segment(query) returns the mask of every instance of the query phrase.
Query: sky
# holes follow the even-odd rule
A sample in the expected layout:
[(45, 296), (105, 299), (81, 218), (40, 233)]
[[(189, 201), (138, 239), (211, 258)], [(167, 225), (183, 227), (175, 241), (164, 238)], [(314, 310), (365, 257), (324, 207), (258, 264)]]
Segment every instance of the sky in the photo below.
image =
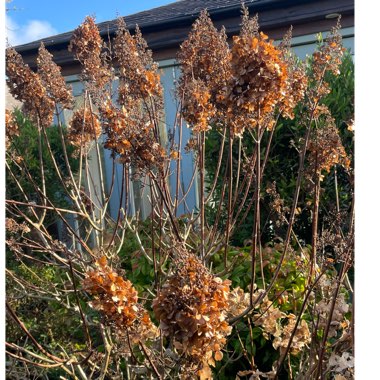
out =
[(97, 22), (101, 22), (111, 20), (120, 16), (124, 16), (171, 3), (176, 0), (69, 0), (64, 0), (59, 2), (52, 0), (12, 0), (6, 4), (6, 35), (10, 44), (14, 46), (73, 30), (83, 21), (86, 16), (95, 16)]

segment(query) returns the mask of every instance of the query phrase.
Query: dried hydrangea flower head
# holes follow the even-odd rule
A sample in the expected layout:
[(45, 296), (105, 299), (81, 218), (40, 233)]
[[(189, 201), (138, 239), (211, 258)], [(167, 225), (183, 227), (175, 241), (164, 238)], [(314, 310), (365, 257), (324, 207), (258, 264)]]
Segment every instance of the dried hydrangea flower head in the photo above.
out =
[(148, 48), (146, 42), (142, 36), (140, 29), (136, 27), (135, 35), (132, 36), (127, 28), (123, 18), (119, 18), (116, 36), (113, 41), (113, 49), (118, 65), (118, 74), (120, 82), (119, 87), (119, 98), (118, 100), (120, 105), (125, 105), (126, 98), (131, 97), (135, 100), (138, 99), (145, 99), (151, 97), (161, 98), (162, 94), (162, 88), (159, 75), (157, 71), (158, 65), (153, 61), (151, 52)]
[(216, 115), (220, 120), (223, 116), (219, 111), (222, 106), (221, 97), (227, 82), (230, 68), (230, 54), (225, 30), (217, 31), (212, 22), (207, 12), (203, 11), (192, 27), (192, 29), (188, 37), (183, 43), (177, 60), (180, 62), (182, 75), (179, 81), (178, 88), (179, 98), (182, 99), (183, 115), (186, 120), (195, 132), (207, 131), (210, 127), (210, 123), (215, 120)]
[(105, 45), (103, 40), (96, 25), (93, 17), (88, 16), (82, 24), (78, 28), (74, 30), (68, 49), (73, 52), (76, 58), (82, 66), (82, 78), (86, 83), (87, 88), (93, 96), (94, 101), (98, 101), (98, 98), (102, 99), (103, 91), (104, 87), (112, 80), (112, 71), (106, 61), (103, 51)]
[(296, 355), (303, 351), (306, 347), (311, 341), (311, 336), (310, 331), (308, 325), (306, 321), (302, 319), (299, 324), (298, 324), (293, 337), (292, 336), (294, 330), (296, 326), (297, 317), (293, 314), (286, 315), (287, 323), (281, 330), (281, 335), (275, 337), (273, 344), (274, 349), (280, 349), (280, 353), (283, 354), (286, 350), (289, 343), (290, 338), (292, 337), (290, 348), (290, 352), (294, 355)]
[(5, 123), (6, 139), (5, 141), (7, 150), (9, 148), (12, 140), (14, 136), (19, 136), (19, 129), (18, 125), (17, 120), (14, 113), (10, 110), (6, 109), (5, 114)]
[(104, 130), (107, 136), (105, 147), (111, 150), (118, 156), (120, 161), (126, 163), (133, 163), (137, 172), (145, 172), (154, 168), (162, 169), (167, 161), (166, 151), (161, 145), (159, 129), (159, 124), (163, 111), (162, 89), (157, 64), (153, 62), (152, 54), (141, 34), (140, 30), (136, 27), (136, 33), (132, 36), (127, 29), (124, 21), (121, 17), (118, 21), (118, 28), (113, 43), (114, 52), (118, 68), (119, 83), (118, 92), (118, 105), (114, 104), (109, 96), (100, 107), (101, 118), (104, 125)]
[(226, 337), (232, 331), (226, 319), (229, 302), (230, 281), (221, 279), (212, 275), (209, 271), (196, 257), (183, 251), (181, 257), (174, 260), (175, 264), (174, 273), (170, 275), (157, 297), (153, 302), (153, 309), (156, 317), (159, 321), (163, 335), (173, 337), (173, 343), (178, 352), (193, 363), (198, 363), (198, 369), (202, 371), (208, 371), (209, 365), (215, 366), (215, 361), (221, 360), (223, 355), (221, 350), (226, 343)]
[(266, 295), (259, 307), (260, 312), (256, 316), (254, 322), (256, 326), (261, 326), (263, 329), (263, 335), (266, 339), (270, 339), (269, 335), (276, 337), (281, 335), (281, 328), (280, 319), (286, 317), (286, 314), (282, 312), (279, 308), (276, 308), (273, 304), (273, 302), (269, 300)]
[[(258, 27), (257, 18), (252, 20), (245, 16), (243, 18), (242, 30), (239, 36), (233, 36), (233, 44), (231, 52), (231, 77), (225, 97), (225, 101), (228, 108), (227, 113), (232, 126), (233, 133), (236, 135), (242, 135), (246, 127), (251, 128), (256, 127), (257, 123), (264, 126), (267, 117), (272, 114), (277, 103), (286, 95), (287, 77), (287, 66), (283, 59), (281, 52), (266, 35), (258, 31)], [(245, 115), (245, 120), (243, 120), (241, 115)]]
[(322, 171), (330, 172), (331, 168), (335, 165), (340, 165), (347, 169), (350, 167), (350, 160), (341, 141), (340, 135), (335, 123), (335, 121), (328, 111), (320, 120), (319, 126), (313, 130), (308, 146), (308, 153), (309, 168), (308, 175), (310, 171), (323, 179)]
[[(342, 37), (339, 32), (341, 25), (339, 16), (336, 26), (332, 28), (325, 40), (320, 42), (318, 49), (313, 53), (312, 68), (312, 78), (309, 98), (314, 99), (318, 99), (326, 95), (330, 92), (329, 85), (324, 79), (326, 72), (329, 71), (336, 75), (340, 75), (340, 70), (339, 70), (345, 50), (342, 44)], [(322, 36), (320, 36), (321, 40)]]
[(283, 116), (292, 119), (294, 118), (294, 110), (297, 104), (304, 98), (307, 85), (307, 79), (305, 63), (297, 58), (291, 48), (292, 28), (290, 28), (284, 36), (278, 48), (281, 50), (284, 62), (287, 64), (287, 76), (286, 85), (284, 91), (284, 95), (280, 100), (278, 106), (280, 111)]
[(82, 107), (75, 111), (71, 120), (69, 124), (68, 137), (69, 141), (75, 146), (80, 147), (80, 146), (84, 147), (88, 146), (88, 142), (95, 141), (100, 137), (101, 131), (101, 126), (97, 115), (93, 112), (87, 107)]
[(65, 80), (61, 74), (61, 68), (55, 64), (52, 58), (53, 57), (47, 50), (42, 42), (41, 43), (38, 53), (37, 61), (38, 73), (40, 77), (42, 82), (46, 89), (50, 98), (57, 104), (59, 104), (62, 108), (71, 109), (73, 108), (73, 102), (72, 89), (66, 86)]
[(14, 48), (10, 47), (6, 49), (6, 81), (11, 94), (18, 100), (23, 102), (23, 110), (28, 117), (35, 123), (44, 127), (48, 127), (52, 124), (54, 111), (54, 102), (50, 99), (39, 75), (31, 70), (28, 65), (24, 64), (23, 60), (20, 54), (16, 52)]
[(203, 81), (195, 79), (187, 83), (187, 84), (183, 89), (183, 103), (182, 112), (185, 119), (192, 128), (194, 133), (204, 132), (211, 129), (211, 121), (216, 114), (217, 111), (215, 106), (211, 101), (211, 94), (208, 88)]
[(111, 150), (119, 157), (119, 162), (132, 163), (137, 171), (143, 173), (154, 168), (162, 170), (167, 160), (167, 155), (165, 149), (157, 141), (154, 124), (145, 118), (140, 108), (134, 106), (127, 108), (123, 106), (119, 110), (109, 99), (100, 110), (101, 117), (107, 137), (104, 147)]
[(342, 58), (344, 53), (346, 49), (342, 46), (342, 37), (339, 31), (341, 29), (340, 18), (339, 16), (336, 26), (332, 28), (325, 41), (320, 47), (313, 55), (313, 69), (316, 80), (320, 80), (323, 75), (323, 70), (331, 71), (335, 76), (340, 74), (339, 68), (342, 62)]
[(95, 262), (95, 269), (89, 270), (86, 277), (83, 282), (83, 288), (95, 298), (90, 302), (90, 306), (104, 315), (108, 323), (116, 327), (118, 331), (128, 333), (133, 343), (137, 343), (141, 340), (157, 337), (157, 329), (152, 322), (148, 313), (138, 301), (138, 293), (129, 280), (125, 280), (114, 271), (107, 263), (107, 258), (103, 256)]

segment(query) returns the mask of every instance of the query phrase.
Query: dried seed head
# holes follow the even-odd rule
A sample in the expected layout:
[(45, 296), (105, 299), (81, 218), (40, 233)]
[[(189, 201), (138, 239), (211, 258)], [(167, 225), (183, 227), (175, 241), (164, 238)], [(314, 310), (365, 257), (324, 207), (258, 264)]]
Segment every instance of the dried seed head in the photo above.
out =
[(54, 102), (50, 99), (39, 75), (31, 70), (28, 65), (24, 64), (23, 60), (20, 54), (16, 52), (14, 48), (6, 48), (6, 66), (7, 84), (12, 95), (23, 103), (23, 110), (33, 122), (46, 128), (52, 124), (54, 111)]
[(137, 343), (138, 341), (156, 337), (157, 333), (157, 329), (153, 324), (147, 312), (142, 305), (138, 303), (138, 293), (129, 280), (125, 280), (114, 271), (107, 263), (107, 259), (103, 255), (95, 264), (95, 269), (88, 271), (86, 277), (83, 282), (84, 289), (94, 297), (89, 306), (99, 311), (105, 316), (107, 322), (115, 327), (122, 333), (128, 333), (133, 343)]
[(106, 61), (105, 56), (102, 51), (105, 45), (96, 25), (93, 17), (88, 16), (78, 28), (74, 30), (68, 49), (73, 52), (76, 58), (81, 64), (83, 66), (82, 73), (82, 78), (86, 83), (87, 88), (92, 95), (95, 101), (100, 101), (103, 97), (103, 89), (110, 81), (112, 77), (112, 72)]
[(61, 73), (61, 68), (55, 64), (50, 53), (46, 49), (42, 42), (38, 54), (37, 61), (38, 73), (40, 77), (42, 82), (46, 89), (48, 93), (48, 95), (55, 103), (59, 104), (64, 108), (69, 109), (73, 109), (73, 98), (71, 90), (72, 89), (67, 87), (64, 79)]
[(7, 109), (5, 112), (5, 120), (6, 140), (6, 148), (8, 149), (14, 136), (19, 136), (19, 129), (18, 125), (17, 120), (14, 113), (11, 111)]
[(182, 75), (178, 84), (178, 92), (179, 96), (183, 101), (183, 114), (186, 121), (188, 122), (195, 132), (208, 131), (210, 124), (223, 117), (223, 106), (220, 100), (227, 83), (230, 69), (230, 54), (225, 30), (217, 31), (206, 11), (202, 11), (200, 16), (193, 25), (192, 29), (188, 37), (182, 44), (178, 59), (181, 64)]
[(189, 253), (176, 260), (175, 272), (170, 276), (157, 297), (153, 302), (153, 309), (156, 316), (160, 321), (163, 334), (174, 338), (174, 345), (178, 351), (199, 364), (201, 368), (206, 368), (222, 358), (221, 348), (226, 344), (226, 336), (230, 334), (231, 328), (226, 321), (227, 311), (229, 304), (229, 280), (222, 280), (212, 275), (197, 258)]
[(78, 147), (82, 146), (83, 147), (87, 146), (90, 141), (96, 141), (99, 137), (101, 133), (101, 126), (98, 118), (96, 114), (92, 112), (89, 108), (82, 107), (75, 112), (70, 122), (69, 127), (68, 140), (74, 145)]

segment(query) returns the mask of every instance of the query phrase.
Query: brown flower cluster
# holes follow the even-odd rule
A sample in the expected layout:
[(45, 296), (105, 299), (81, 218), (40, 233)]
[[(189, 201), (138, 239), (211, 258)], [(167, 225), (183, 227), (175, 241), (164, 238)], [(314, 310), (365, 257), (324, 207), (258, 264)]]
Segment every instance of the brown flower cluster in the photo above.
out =
[(105, 143), (105, 148), (109, 149), (120, 156), (120, 162), (133, 163), (136, 170), (143, 172), (152, 168), (162, 168), (167, 159), (167, 155), (165, 149), (156, 141), (154, 125), (141, 114), (140, 110), (134, 107), (128, 108), (122, 106), (120, 109), (114, 106), (109, 99), (100, 110), (101, 118), (104, 126), (104, 130), (107, 135), (107, 139)]
[[(333, 297), (337, 284), (332, 281), (324, 274), (318, 284), (318, 298), (322, 297), (316, 304), (316, 311), (318, 318), (318, 328), (328, 328), (328, 337), (338, 337), (346, 327), (349, 327), (349, 323), (346, 318), (347, 314), (350, 310), (350, 307), (346, 300), (347, 296), (343, 291), (339, 292), (334, 302)], [(329, 317), (332, 307), (334, 307), (331, 322), (328, 326)]]
[[(266, 297), (265, 297), (259, 308), (260, 312), (257, 319), (254, 320), (255, 325), (263, 327), (263, 335), (266, 339), (270, 339), (270, 335), (274, 337), (273, 346), (276, 349), (280, 349), (281, 352), (287, 348), (290, 338), (296, 326), (296, 316), (293, 314), (285, 314), (277, 308), (273, 306), (273, 303)], [(311, 341), (311, 337), (308, 325), (305, 320), (302, 320), (298, 325), (291, 343), (290, 349), (292, 354), (296, 355)], [(287, 319), (288, 323), (284, 326), (282, 326), (281, 320)]]
[(196, 132), (207, 131), (212, 120), (218, 120), (222, 116), (217, 112), (222, 105), (220, 100), (226, 86), (230, 68), (230, 54), (225, 30), (217, 31), (206, 11), (202, 11), (200, 16), (193, 25), (192, 30), (187, 38), (181, 46), (181, 50), (177, 58), (181, 64), (182, 75), (179, 82), (179, 97), (182, 99), (183, 113), (185, 119)]
[(93, 17), (88, 16), (85, 20), (74, 32), (68, 48), (76, 57), (83, 67), (82, 74), (83, 79), (87, 82), (88, 88), (94, 94), (99, 95), (106, 84), (110, 82), (111, 78), (111, 71), (106, 62), (105, 57), (102, 51), (104, 47), (104, 42), (100, 35), (94, 19)]
[(331, 115), (327, 113), (322, 121), (321, 126), (314, 129), (308, 146), (309, 156), (309, 171), (313, 171), (322, 178), (321, 174), (323, 170), (329, 172), (332, 166), (339, 164), (348, 169), (350, 166), (350, 161), (343, 145), (342, 144), (339, 132)]
[(11, 110), (6, 109), (5, 114), (5, 122), (6, 138), (5, 142), (6, 144), (6, 148), (8, 149), (14, 136), (19, 136), (19, 129), (18, 125), (17, 120), (14, 114)]
[(340, 74), (339, 68), (341, 64), (343, 55), (346, 49), (342, 45), (342, 37), (339, 32), (340, 28), (341, 30), (340, 18), (339, 16), (336, 26), (331, 29), (331, 31), (327, 37), (325, 42), (321, 45), (319, 49), (313, 53), (313, 72), (316, 81), (322, 80), (325, 71), (331, 71), (335, 76)]
[(257, 17), (249, 18), (248, 10), (243, 7), (244, 12), (240, 36), (234, 36), (231, 51), (226, 41), (225, 30), (217, 31), (207, 13), (203, 12), (195, 23), (188, 38), (182, 45), (179, 57), (182, 73), (178, 88), (183, 108), (182, 112), (185, 119), (196, 132), (204, 132), (210, 129), (210, 125), (228, 123), (232, 136), (241, 136), (246, 128), (255, 128), (259, 122), (260, 127), (271, 129), (275, 123), (274, 114), (277, 109), (286, 117), (294, 117), (293, 110), (297, 103), (303, 98), (307, 82), (304, 68), (290, 53), (290, 32), (286, 37), (288, 42), (277, 48), (266, 35), (260, 32)]
[(266, 189), (266, 193), (270, 196), (271, 201), (270, 201), (269, 205), (272, 211), (271, 216), (273, 222), (275, 223), (276, 227), (279, 227), (287, 221), (286, 217), (286, 213), (290, 212), (289, 207), (284, 205), (284, 199), (282, 199), (276, 188), (276, 181), (268, 184)]
[(307, 86), (307, 79), (305, 63), (297, 59), (291, 48), (292, 29), (291, 27), (285, 35), (279, 47), (282, 53), (282, 58), (287, 65), (287, 76), (285, 94), (280, 100), (278, 105), (281, 113), (285, 117), (292, 119), (294, 118), (294, 110), (297, 104), (304, 98)]
[(30, 229), (25, 222), (21, 223), (21, 224), (17, 222), (12, 218), (6, 218), (5, 221), (5, 227), (6, 231), (12, 234), (16, 234), (19, 233), (21, 234), (30, 232)]
[(6, 49), (6, 80), (11, 94), (17, 99), (23, 102), (23, 110), (30, 118), (34, 122), (44, 127), (50, 126), (53, 120), (54, 108), (54, 102), (48, 95), (46, 88), (45, 88), (39, 75), (31, 70), (28, 65), (24, 64), (23, 60), (20, 54), (10, 47)]
[(250, 294), (245, 292), (242, 288), (238, 287), (236, 287), (229, 292), (229, 296), (228, 317), (235, 317), (242, 313), (250, 304)]
[(285, 64), (281, 58), (281, 51), (273, 45), (273, 41), (268, 41), (268, 37), (261, 32), (258, 34), (242, 34), (233, 38), (232, 57), (232, 77), (226, 99), (228, 106), (228, 113), (229, 117), (232, 121), (234, 132), (239, 136), (243, 131), (245, 126), (240, 124), (240, 120), (234, 122), (235, 116), (245, 114), (250, 117), (249, 127), (255, 127), (258, 123), (263, 124), (265, 117), (269, 115), (273, 112), (276, 105), (286, 94), (285, 92), (287, 83), (287, 69)]
[(113, 46), (114, 52), (119, 68), (119, 77), (120, 81), (119, 88), (119, 104), (126, 105), (126, 101), (130, 96), (134, 99), (143, 99), (151, 97), (161, 97), (162, 93), (162, 88), (159, 75), (157, 71), (158, 65), (153, 61), (151, 51), (147, 48), (147, 44), (143, 37), (138, 27), (136, 27), (135, 35), (132, 36), (126, 26), (124, 19), (119, 18), (118, 23), (118, 29), (115, 37), (113, 41)]
[(192, 128), (195, 133), (204, 132), (211, 129), (210, 123), (216, 112), (216, 107), (210, 102), (211, 93), (202, 80), (192, 80), (184, 89), (183, 98), (184, 98), (182, 111), (185, 118)]
[[(293, 355), (296, 355), (304, 350), (306, 345), (311, 342), (311, 337), (309, 328), (307, 323), (305, 320), (301, 320), (297, 327), (294, 335), (291, 342), (290, 351)], [(290, 314), (286, 316), (287, 318), (287, 323), (282, 329), (281, 336), (276, 336), (273, 342), (273, 346), (275, 349), (279, 349), (282, 354), (286, 349), (289, 343), (292, 334), (296, 326), (296, 317), (294, 314)]]
[(153, 302), (153, 310), (160, 324), (163, 335), (173, 337), (174, 345), (178, 351), (194, 363), (198, 363), (198, 367), (202, 374), (209, 371), (209, 365), (215, 366), (215, 361), (221, 360), (223, 356), (221, 350), (226, 342), (226, 336), (230, 334), (231, 328), (226, 320), (229, 301), (230, 281), (221, 279), (212, 275), (207, 269), (197, 258), (190, 254), (185, 254), (181, 259), (177, 259), (175, 271), (168, 279), (157, 297)]
[(42, 42), (38, 52), (37, 62), (38, 72), (41, 79), (42, 83), (45, 87), (47, 91), (48, 95), (56, 104), (60, 104), (64, 108), (69, 109), (73, 109), (73, 101), (72, 90), (66, 86), (65, 80), (61, 74), (61, 68), (55, 64), (52, 58), (52, 55), (48, 52), (43, 43)]
[(287, 316), (279, 309), (274, 306), (272, 301), (269, 300), (267, 295), (260, 304), (259, 309), (259, 313), (257, 317), (254, 321), (255, 325), (263, 327), (263, 335), (266, 339), (270, 339), (270, 335), (277, 337), (281, 336), (282, 331), (280, 322), (280, 318), (281, 319)]
[(105, 317), (107, 322), (116, 327), (118, 331), (127, 333), (133, 343), (137, 343), (141, 340), (157, 337), (157, 329), (152, 322), (148, 313), (138, 301), (138, 296), (137, 292), (129, 280), (125, 280), (107, 265), (107, 260), (105, 255), (95, 262), (96, 269), (87, 271), (87, 275), (83, 282), (83, 288), (95, 298), (90, 302), (90, 306), (96, 310), (101, 311)]
[(137, 171), (146, 171), (153, 167), (162, 168), (167, 159), (166, 150), (161, 146), (158, 127), (163, 108), (162, 97), (162, 88), (157, 70), (157, 65), (153, 61), (151, 51), (147, 49), (147, 44), (137, 27), (133, 37), (129, 32), (123, 19), (118, 19), (118, 28), (113, 43), (114, 54), (118, 65), (119, 84), (118, 89), (118, 107), (108, 97), (100, 107), (100, 113), (107, 139), (104, 146), (119, 156), (121, 162), (133, 163)]
[(92, 112), (89, 108), (82, 107), (75, 111), (69, 125), (68, 138), (71, 143), (75, 146), (80, 147), (80, 146), (84, 147), (91, 141), (96, 141), (99, 137), (101, 133), (101, 126), (98, 118), (96, 114)]
[(342, 36), (338, 33), (341, 27), (339, 18), (335, 27), (332, 28), (326, 39), (313, 54), (312, 69), (312, 82), (314, 85), (310, 86), (310, 93), (309, 98), (313, 100), (317, 100), (331, 92), (328, 83), (324, 80), (326, 72), (329, 71), (338, 76), (340, 72), (339, 68), (341, 64), (345, 49), (342, 44)]

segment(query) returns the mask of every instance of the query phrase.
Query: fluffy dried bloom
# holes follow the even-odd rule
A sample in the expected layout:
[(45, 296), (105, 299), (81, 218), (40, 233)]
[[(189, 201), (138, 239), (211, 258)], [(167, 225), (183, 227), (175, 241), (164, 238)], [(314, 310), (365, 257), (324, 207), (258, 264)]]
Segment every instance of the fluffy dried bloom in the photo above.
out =
[(196, 80), (194, 79), (188, 83), (184, 88), (182, 110), (185, 119), (192, 128), (195, 133), (204, 132), (211, 129), (211, 121), (216, 113), (216, 109), (211, 100), (211, 93), (205, 84), (200, 80)]
[(222, 359), (222, 354), (221, 350), (226, 343), (226, 336), (230, 334), (231, 328), (226, 320), (229, 303), (229, 291), (230, 281), (221, 279), (212, 275), (208, 270), (197, 258), (190, 254), (184, 254), (181, 259), (176, 259), (176, 267), (174, 272), (163, 286), (157, 297), (153, 302), (153, 310), (160, 324), (163, 335), (173, 337), (173, 343), (177, 350), (191, 360), (199, 364), (199, 368), (204, 376), (208, 366)]
[(119, 156), (121, 162), (133, 163), (136, 170), (143, 172), (152, 168), (162, 168), (167, 159), (167, 155), (165, 149), (157, 142), (154, 124), (149, 121), (149, 119), (145, 119), (141, 109), (132, 105), (128, 108), (123, 106), (120, 109), (114, 106), (109, 99), (100, 109), (101, 118), (104, 125), (104, 130), (107, 136), (105, 144), (105, 148), (109, 149)]
[(138, 173), (147, 171), (154, 167), (162, 169), (167, 159), (167, 154), (160, 141), (159, 125), (163, 110), (162, 89), (157, 64), (153, 62), (152, 54), (141, 34), (140, 30), (136, 27), (136, 33), (132, 36), (126, 27), (124, 20), (121, 17), (118, 21), (118, 28), (113, 43), (114, 52), (118, 66), (119, 85), (118, 90), (118, 107), (108, 98), (100, 105), (100, 113), (107, 137), (105, 147), (118, 155), (121, 162), (133, 163)]
[(119, 77), (120, 81), (119, 90), (119, 104), (124, 105), (126, 98), (131, 97), (134, 99), (142, 99), (150, 97), (156, 97), (161, 98), (162, 94), (162, 88), (159, 75), (157, 71), (158, 65), (153, 61), (151, 52), (147, 47), (146, 41), (144, 40), (138, 27), (136, 27), (135, 35), (132, 36), (126, 26), (124, 19), (118, 18), (118, 28), (113, 43), (114, 52), (119, 68)]
[[(301, 320), (297, 327), (290, 346), (290, 352), (295, 355), (301, 352), (305, 347), (305, 346), (311, 342), (311, 337), (308, 325), (305, 320)], [(273, 348), (278, 349), (279, 347), (281, 354), (285, 351), (289, 343), (292, 334), (295, 328), (297, 317), (293, 314), (287, 315), (288, 322), (283, 328), (280, 336), (275, 337), (273, 344)]]
[(267, 296), (266, 296), (260, 304), (259, 310), (260, 312), (255, 319), (254, 322), (256, 326), (261, 326), (263, 329), (263, 335), (266, 339), (270, 339), (269, 335), (276, 337), (280, 336), (282, 331), (280, 323), (280, 319), (286, 317), (286, 314), (282, 312), (277, 308), (273, 306), (273, 302), (270, 301)]
[(271, 215), (273, 218), (273, 222), (277, 225), (275, 226), (279, 227), (288, 220), (286, 218), (286, 213), (289, 212), (289, 208), (285, 206), (284, 205), (284, 201), (279, 194), (276, 189), (276, 183), (275, 181), (269, 184), (268, 184), (266, 189), (266, 193), (270, 196), (271, 200), (269, 204), (270, 207), (272, 212)]
[(23, 110), (30, 118), (34, 122), (44, 127), (50, 126), (53, 120), (54, 108), (54, 102), (50, 99), (39, 75), (31, 70), (28, 65), (24, 64), (23, 60), (20, 54), (15, 51), (15, 49), (10, 47), (6, 49), (6, 79), (10, 92), (15, 98), (23, 103)]
[(96, 114), (92, 112), (89, 108), (83, 107), (75, 111), (69, 125), (69, 129), (68, 138), (70, 142), (74, 145), (78, 147), (80, 146), (84, 147), (91, 141), (96, 141), (99, 137), (101, 133), (101, 126), (98, 118)]
[[(328, 366), (329, 370), (331, 370), (336, 373), (341, 373), (348, 369), (353, 369), (354, 367), (354, 358), (351, 353), (347, 352), (343, 352), (341, 356), (336, 354), (337, 353), (332, 353), (329, 359)], [(346, 379), (346, 377), (341, 376), (340, 378), (342, 379)], [(339, 377), (335, 376), (335, 380)]]
[(5, 144), (6, 142), (6, 148), (8, 149), (14, 136), (19, 136), (19, 129), (18, 125), (17, 120), (14, 114), (11, 110), (6, 109), (5, 114), (5, 121), (6, 139)]
[(322, 125), (314, 130), (308, 146), (309, 156), (309, 166), (311, 171), (315, 171), (320, 177), (323, 170), (329, 172), (332, 166), (339, 164), (348, 169), (350, 166), (350, 161), (343, 145), (337, 128), (335, 122), (330, 113), (327, 113), (324, 118), (326, 120), (321, 120)]
[(87, 275), (83, 282), (83, 286), (86, 291), (93, 296), (94, 300), (90, 302), (90, 306), (104, 315), (108, 323), (114, 326), (121, 332), (127, 331), (133, 343), (138, 343), (138, 341), (156, 337), (157, 333), (157, 329), (153, 324), (147, 312), (142, 305), (138, 303), (138, 296), (137, 292), (129, 280), (125, 280), (107, 265), (107, 259), (103, 255), (95, 264), (96, 268), (87, 272)]
[(283, 39), (279, 47), (282, 53), (283, 59), (287, 66), (287, 77), (284, 91), (285, 95), (280, 100), (278, 106), (283, 116), (292, 119), (294, 118), (294, 110), (297, 104), (304, 98), (307, 86), (307, 79), (305, 63), (297, 59), (291, 49), (292, 28), (290, 28), (283, 38)]
[[(344, 293), (339, 293), (335, 302), (332, 319), (329, 328), (328, 337), (333, 337), (337, 335), (337, 330), (339, 330), (341, 326), (341, 322), (343, 321), (345, 316), (349, 310), (349, 306), (346, 301)], [(332, 306), (332, 300), (326, 297), (325, 297), (316, 304), (316, 310), (319, 316), (319, 326), (325, 328), (327, 323), (329, 314)]]
[(229, 294), (229, 298), (228, 315), (229, 318), (238, 316), (240, 314), (250, 305), (250, 293), (243, 292), (245, 291), (239, 287), (232, 289)]
[(340, 74), (339, 68), (341, 64), (345, 49), (342, 44), (342, 36), (338, 33), (341, 27), (340, 22), (340, 17), (339, 17), (336, 25), (331, 31), (324, 42), (320, 44), (317, 50), (313, 53), (312, 68), (311, 85), (309, 91), (309, 98), (314, 102), (318, 100), (329, 93), (330, 89), (328, 84), (324, 79), (326, 71), (331, 71), (335, 76)]
[(179, 81), (178, 90), (179, 96), (183, 102), (183, 114), (186, 121), (193, 127), (195, 132), (206, 131), (209, 127), (212, 120), (216, 121), (223, 118), (223, 106), (220, 100), (226, 86), (230, 70), (230, 53), (225, 30), (217, 31), (212, 22), (207, 12), (203, 11), (200, 16), (193, 25), (190, 33), (187, 39), (183, 42), (178, 58), (181, 65), (182, 74)]
[(253, 36), (259, 37), (259, 29), (258, 14), (257, 14), (252, 17), (250, 17), (248, 8), (243, 4), (242, 7), (242, 24), (240, 34), (242, 36), (252, 37)]
[(339, 69), (345, 49), (342, 44), (342, 37), (339, 32), (340, 28), (341, 30), (340, 18), (339, 16), (336, 26), (332, 28), (324, 43), (320, 46), (318, 50), (313, 53), (313, 74), (316, 81), (318, 81), (322, 79), (325, 71), (331, 71), (335, 75), (339, 75), (340, 73)]
[(16, 222), (13, 218), (6, 218), (5, 221), (5, 225), (6, 231), (12, 234), (16, 234), (20, 233), (21, 234), (30, 232), (30, 228), (27, 226), (25, 222), (24, 222), (20, 224)]
[[(68, 49), (73, 52), (76, 58), (82, 64), (82, 77), (87, 83), (89, 90), (95, 94), (101, 96), (102, 92), (101, 92), (105, 85), (111, 81), (111, 71), (106, 62), (102, 50), (104, 47), (104, 43), (95, 22), (94, 17), (87, 16), (83, 23), (74, 31)], [(95, 100), (98, 96), (94, 96)]]
[[(267, 36), (261, 32), (257, 33), (256, 29), (250, 25), (246, 18), (243, 18), (243, 24), (242, 33), (238, 36), (234, 36), (232, 49), (231, 66), (232, 74), (227, 91), (225, 95), (225, 101), (228, 108), (227, 112), (232, 124), (233, 133), (237, 135), (241, 135), (246, 127), (252, 127), (256, 126), (257, 122), (263, 125), (266, 117), (272, 113), (276, 105), (286, 95), (287, 77), (287, 67), (282, 58), (281, 50), (273, 45), (273, 41), (269, 41)], [(242, 122), (241, 115), (245, 115), (247, 120)]]
[(38, 52), (37, 62), (38, 72), (42, 82), (46, 89), (50, 98), (57, 103), (58, 103), (64, 108), (69, 109), (73, 109), (73, 98), (71, 88), (68, 88), (62, 75), (61, 74), (61, 68), (55, 64), (52, 58), (52, 55), (48, 52), (43, 43), (42, 42)]

